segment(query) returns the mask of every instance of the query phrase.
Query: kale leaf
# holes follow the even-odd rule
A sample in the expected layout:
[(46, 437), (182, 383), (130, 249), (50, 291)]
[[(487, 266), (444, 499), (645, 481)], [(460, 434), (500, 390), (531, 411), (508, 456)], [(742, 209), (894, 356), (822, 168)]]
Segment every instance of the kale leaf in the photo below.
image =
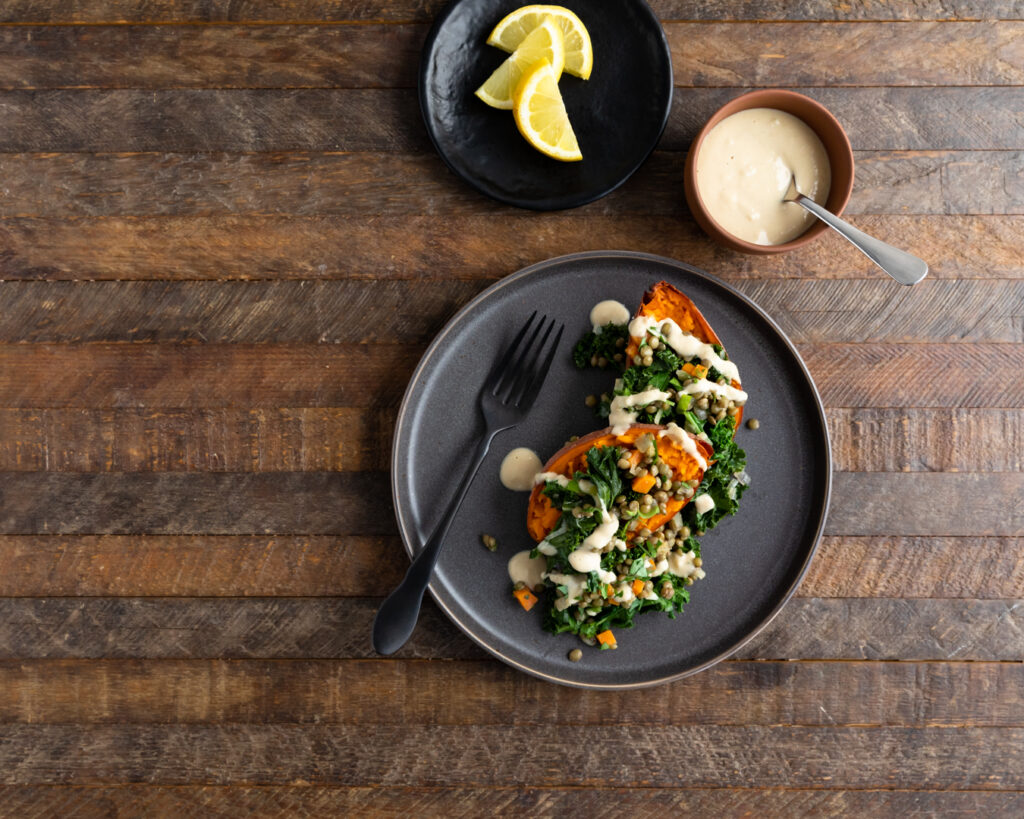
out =
[[(583, 369), (592, 366), (591, 362), (595, 357), (604, 358), (611, 364), (616, 352), (620, 352), (628, 341), (628, 326), (610, 323), (603, 326), (600, 333), (589, 331), (582, 336), (575, 346), (572, 353), (573, 362), (578, 369)], [(619, 339), (623, 339), (623, 346), (618, 348), (617, 343)]]

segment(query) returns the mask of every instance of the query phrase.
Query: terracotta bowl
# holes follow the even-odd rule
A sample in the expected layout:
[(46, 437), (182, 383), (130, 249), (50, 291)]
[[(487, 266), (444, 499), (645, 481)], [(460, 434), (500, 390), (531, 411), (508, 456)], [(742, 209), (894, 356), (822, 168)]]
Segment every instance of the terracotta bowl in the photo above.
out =
[(851, 146), (843, 128), (832, 114), (819, 103), (801, 94), (785, 90), (767, 89), (750, 92), (732, 100), (717, 110), (698, 134), (690, 148), (685, 165), (684, 191), (690, 210), (698, 223), (717, 243), (734, 250), (754, 254), (772, 254), (785, 252), (808, 244), (829, 228), (818, 219), (814, 219), (805, 232), (793, 240), (778, 245), (758, 245), (738, 238), (724, 230), (708, 213), (697, 189), (695, 176), (696, 160), (706, 135), (722, 119), (740, 111), (755, 108), (774, 108), (792, 114), (805, 122), (820, 138), (826, 150), (831, 166), (831, 189), (825, 205), (833, 214), (841, 215), (849, 200), (854, 183), (854, 161)]

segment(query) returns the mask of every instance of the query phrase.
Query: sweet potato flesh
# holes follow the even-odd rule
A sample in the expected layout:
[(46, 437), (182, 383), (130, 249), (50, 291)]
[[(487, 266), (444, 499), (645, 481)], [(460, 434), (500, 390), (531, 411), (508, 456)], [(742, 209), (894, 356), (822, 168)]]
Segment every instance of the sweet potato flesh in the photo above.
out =
[[(640, 436), (649, 433), (656, 437), (664, 427), (645, 424), (637, 424), (630, 427), (621, 435), (616, 436), (608, 429), (597, 431), (569, 444), (554, 455), (544, 467), (544, 471), (572, 477), (576, 471), (587, 471), (586, 453), (594, 446), (630, 448)], [(561, 515), (561, 511), (553, 507), (548, 497), (542, 494), (543, 484), (539, 484), (532, 490), (528, 510), (528, 531), (535, 541), (540, 541), (555, 528)], [(657, 438), (657, 447), (661, 459), (670, 466), (673, 472), (672, 479), (678, 481), (701, 480), (703, 471), (696, 459), (668, 437)], [(666, 511), (644, 521), (643, 526), (654, 531), (669, 521), (689, 501), (671, 498), (666, 505)], [(696, 441), (697, 447), (706, 461), (712, 460), (712, 449), (703, 441)]]

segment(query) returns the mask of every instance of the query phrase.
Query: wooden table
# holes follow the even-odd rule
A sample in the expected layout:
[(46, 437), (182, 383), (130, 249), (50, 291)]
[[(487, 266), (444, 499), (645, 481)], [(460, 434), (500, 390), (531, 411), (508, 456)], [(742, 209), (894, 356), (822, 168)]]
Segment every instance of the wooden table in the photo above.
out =
[[(440, 0), (270, 0), (266, 2), (7, 0), (0, 9), (0, 691), (0, 812), (6, 815), (542, 815), (903, 815), (912, 812), (1020, 816), (1024, 809), (1024, 12), (1018, 0), (655, 2), (672, 46), (677, 89), (672, 118), (657, 153), (620, 192), (575, 211), (537, 215), (492, 204), (449, 174), (426, 140), (414, 91), (419, 48)], [(388, 499), (388, 453), (396, 406), (417, 358), (448, 317), (479, 290), (521, 266), (565, 252), (613, 248), (643, 250), (695, 263), (743, 290), (776, 317), (804, 355), (827, 403), (837, 475), (827, 537), (797, 596), (757, 641), (709, 672), (644, 693), (589, 693), (546, 685), (489, 659), (430, 605), (412, 642), (396, 659), (376, 659), (368, 645), (371, 616), (406, 564)], [(722, 102), (752, 87), (792, 86), (827, 104), (847, 127), (859, 165), (849, 214), (858, 226), (927, 258), (933, 273), (917, 287), (902, 290), (833, 235), (784, 258), (749, 258), (714, 248), (693, 224), (680, 195), (685, 151), (698, 126)]]

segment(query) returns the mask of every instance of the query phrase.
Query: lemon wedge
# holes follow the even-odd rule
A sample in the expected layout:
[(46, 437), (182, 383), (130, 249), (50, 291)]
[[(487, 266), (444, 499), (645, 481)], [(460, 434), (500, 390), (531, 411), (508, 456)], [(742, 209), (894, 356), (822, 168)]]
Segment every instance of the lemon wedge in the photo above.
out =
[(545, 18), (555, 21), (563, 31), (565, 54), (564, 71), (586, 80), (590, 77), (593, 65), (593, 53), (589, 33), (578, 16), (570, 10), (560, 6), (544, 5), (528, 5), (513, 11), (499, 22), (487, 40), (488, 44), (512, 53)]
[(546, 61), (553, 70), (556, 80), (561, 74), (564, 64), (563, 34), (560, 27), (553, 21), (544, 20), (522, 41), (509, 58), (502, 63), (474, 94), (490, 106), (501, 109), (513, 109), (513, 95), (523, 75), (542, 61)]
[(515, 92), (514, 118), (521, 134), (535, 148), (548, 156), (561, 161), (578, 161), (583, 158), (558, 88), (558, 76), (547, 61), (541, 61), (523, 76)]

